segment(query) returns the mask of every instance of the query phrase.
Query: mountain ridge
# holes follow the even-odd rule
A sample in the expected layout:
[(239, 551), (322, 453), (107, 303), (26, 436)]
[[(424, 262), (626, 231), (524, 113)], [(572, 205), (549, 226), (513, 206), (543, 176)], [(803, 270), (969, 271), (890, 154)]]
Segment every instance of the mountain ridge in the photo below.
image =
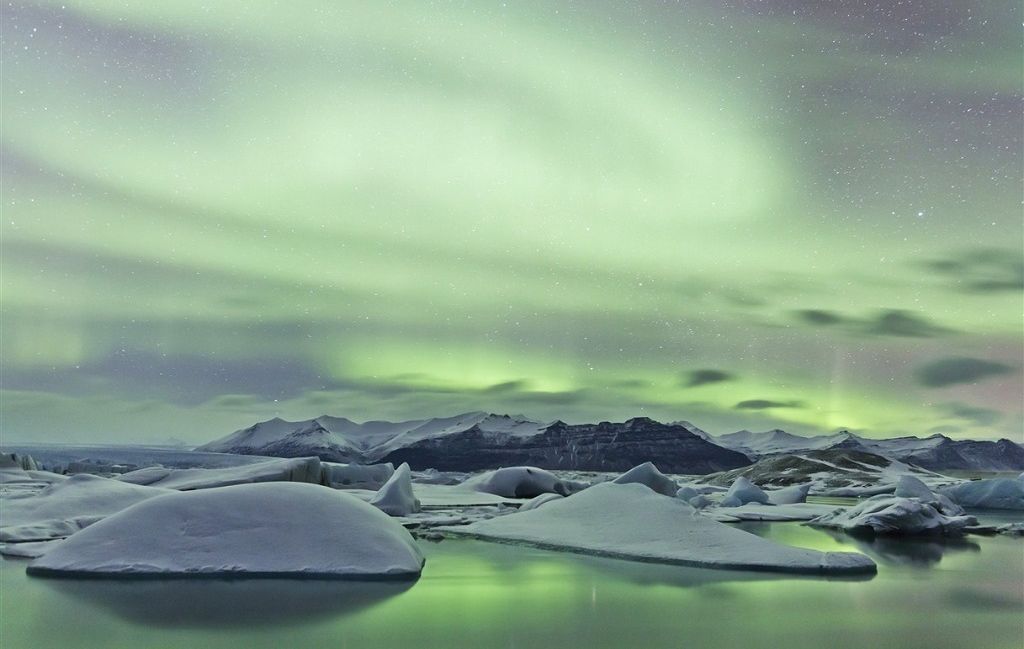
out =
[(803, 437), (778, 429), (757, 433), (745, 430), (714, 436), (685, 420), (665, 424), (640, 416), (618, 423), (568, 424), (560, 420), (545, 423), (519, 415), (499, 415), (476, 410), (447, 417), (392, 422), (377, 420), (358, 423), (346, 418), (326, 415), (293, 423), (275, 417), (197, 447), (197, 451), (288, 457), (318, 456), (321, 460), (348, 463), (408, 462), (413, 469), (477, 470), (527, 464), (541, 468), (605, 471), (627, 470), (646, 461), (654, 461), (663, 472), (701, 474), (740, 468), (764, 457), (836, 449), (848, 449), (870, 453), (933, 470), (1024, 471), (1024, 447), (1006, 439), (995, 441), (955, 440), (939, 434), (923, 438), (909, 436), (886, 439), (863, 438), (845, 429), (830, 435)]

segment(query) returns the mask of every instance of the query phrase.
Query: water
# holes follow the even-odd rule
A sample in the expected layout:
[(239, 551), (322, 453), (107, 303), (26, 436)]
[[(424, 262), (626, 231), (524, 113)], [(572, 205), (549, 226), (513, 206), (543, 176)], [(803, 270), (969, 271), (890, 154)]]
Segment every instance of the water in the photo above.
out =
[(862, 550), (880, 562), (878, 575), (869, 579), (827, 579), (649, 565), (462, 540), (423, 545), (428, 560), (422, 578), (414, 584), (369, 584), (276, 580), (103, 582), (28, 578), (21, 560), (0, 561), (0, 641), (4, 648), (239, 647), (326, 646), (344, 648), (457, 648), (688, 647), (966, 648), (1019, 649), (1024, 645), (1024, 540), (1004, 537), (976, 537), (950, 542), (863, 543), (794, 524), (747, 524), (745, 529), (783, 542), (826, 550)]

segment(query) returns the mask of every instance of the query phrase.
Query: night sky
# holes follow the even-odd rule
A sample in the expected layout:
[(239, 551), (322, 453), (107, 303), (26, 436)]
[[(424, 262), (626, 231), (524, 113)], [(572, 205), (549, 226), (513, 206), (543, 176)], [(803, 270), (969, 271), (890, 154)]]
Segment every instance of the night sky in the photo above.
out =
[(64, 1), (2, 4), (2, 299), (0, 425), (4, 441), (204, 442), (273, 416), (404, 420), (479, 410), (580, 423), (645, 417), (690, 421), (715, 435), (743, 429), (818, 434), (846, 428), (870, 437), (906, 435), (1024, 439), (1024, 216), (1021, 4), (999, 0), (774, 0), (443, 2)]

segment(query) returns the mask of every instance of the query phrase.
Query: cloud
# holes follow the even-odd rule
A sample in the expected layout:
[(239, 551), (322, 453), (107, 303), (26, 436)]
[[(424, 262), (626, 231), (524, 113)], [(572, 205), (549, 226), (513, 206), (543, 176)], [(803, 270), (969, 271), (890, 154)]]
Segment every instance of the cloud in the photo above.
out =
[(935, 325), (920, 317), (904, 310), (889, 310), (879, 313), (873, 321), (868, 321), (867, 333), (872, 335), (927, 338), (941, 336), (952, 332), (952, 330)]
[(712, 369), (700, 369), (689, 372), (684, 378), (686, 387), (695, 387), (715, 383), (734, 380), (735, 376), (732, 374), (724, 371)]
[(817, 309), (807, 309), (794, 312), (796, 316), (801, 320), (809, 324), (827, 326), (840, 324), (846, 321), (844, 317), (829, 311)]
[(993, 409), (985, 408), (974, 406), (960, 402), (941, 403), (939, 407), (949, 415), (956, 418), (967, 420), (982, 426), (989, 426), (998, 422), (1003, 417), (1003, 413)]
[(800, 401), (791, 401), (785, 402), (761, 399), (753, 399), (739, 402), (733, 407), (738, 410), (762, 410), (774, 408), (801, 408), (805, 405)]
[(1005, 364), (987, 360), (967, 357), (951, 357), (931, 362), (920, 367), (916, 374), (919, 383), (927, 387), (935, 388), (964, 383), (973, 383), (988, 378), (1014, 372), (1014, 368)]
[(948, 280), (954, 289), (961, 292), (981, 293), (1017, 292), (1024, 291), (1024, 260), (1019, 251), (990, 248), (964, 251), (947, 259), (930, 260), (924, 266), (935, 274)]
[(820, 327), (843, 327), (848, 333), (865, 335), (928, 338), (953, 333), (953, 330), (933, 324), (926, 319), (905, 310), (894, 309), (884, 310), (872, 316), (862, 319), (845, 316), (831, 311), (820, 309), (806, 309), (793, 312), (798, 320), (807, 324)]

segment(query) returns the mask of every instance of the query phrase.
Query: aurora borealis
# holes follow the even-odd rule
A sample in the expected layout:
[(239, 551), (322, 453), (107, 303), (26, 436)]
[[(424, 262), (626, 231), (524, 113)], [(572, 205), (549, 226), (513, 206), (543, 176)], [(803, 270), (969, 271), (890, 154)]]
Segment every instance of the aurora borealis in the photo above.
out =
[(483, 410), (574, 422), (650, 417), (664, 421), (687, 420), (714, 434), (775, 428), (808, 435), (848, 428), (866, 436), (927, 435), (1024, 440), (1023, 36), (1020, 3), (962, 0), (698, 0), (675, 2), (236, 2), (90, 0), (2, 5), (2, 159), (0, 422), (5, 440), (204, 442), (266, 418), (412, 419)]

